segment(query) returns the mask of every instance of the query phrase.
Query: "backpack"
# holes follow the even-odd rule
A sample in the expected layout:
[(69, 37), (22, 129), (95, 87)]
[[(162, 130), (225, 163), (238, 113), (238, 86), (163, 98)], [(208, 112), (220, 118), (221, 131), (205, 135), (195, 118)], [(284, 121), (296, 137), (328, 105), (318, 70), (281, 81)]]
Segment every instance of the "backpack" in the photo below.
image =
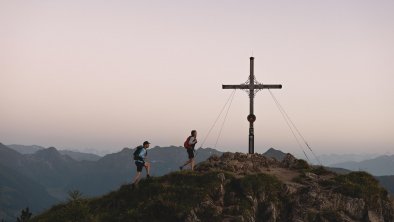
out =
[(141, 151), (143, 148), (143, 146), (138, 146), (134, 152), (133, 154), (134, 160), (141, 160), (141, 157), (139, 155)]
[(184, 148), (189, 149), (193, 147), (189, 144), (189, 143), (191, 136), (187, 137), (186, 141), (184, 143)]

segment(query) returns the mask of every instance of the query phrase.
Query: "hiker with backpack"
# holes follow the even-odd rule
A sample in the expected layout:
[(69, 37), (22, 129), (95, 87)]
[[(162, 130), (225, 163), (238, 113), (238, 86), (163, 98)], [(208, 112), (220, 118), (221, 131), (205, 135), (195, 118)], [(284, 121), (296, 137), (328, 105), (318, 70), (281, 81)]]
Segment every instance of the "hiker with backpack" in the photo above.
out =
[(194, 170), (195, 160), (194, 161), (195, 153), (195, 146), (197, 142), (197, 131), (192, 129), (191, 134), (186, 140), (184, 143), (184, 147), (185, 147), (188, 154), (188, 156), (189, 160), (185, 162), (182, 166), (179, 167), (181, 171), (185, 166), (186, 166), (190, 164), (191, 166), (191, 170)]
[(133, 188), (137, 185), (140, 180), (142, 169), (145, 168), (147, 173), (147, 178), (150, 178), (150, 164), (149, 162), (145, 162), (147, 155), (147, 150), (149, 147), (150, 143), (147, 141), (145, 141), (142, 146), (138, 146), (134, 152), (133, 154), (135, 162), (135, 164), (137, 168), (137, 173), (134, 178), (133, 180), (132, 187)]

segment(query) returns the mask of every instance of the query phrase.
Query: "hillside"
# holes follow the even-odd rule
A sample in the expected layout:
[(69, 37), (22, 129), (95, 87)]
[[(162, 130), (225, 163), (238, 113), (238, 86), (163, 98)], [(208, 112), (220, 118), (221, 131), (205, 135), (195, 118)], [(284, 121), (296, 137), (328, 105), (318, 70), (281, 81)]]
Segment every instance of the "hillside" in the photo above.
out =
[(6, 167), (0, 164), (0, 218), (16, 218), (20, 213), (20, 209), (29, 206), (33, 212), (39, 212), (46, 209), (49, 206), (57, 203), (56, 199), (51, 196), (46, 190), (44, 186), (25, 176), (16, 171)]
[(387, 193), (370, 174), (362, 172), (354, 172), (344, 175), (340, 175), (327, 171), (323, 168), (312, 168), (305, 161), (296, 159), (288, 153), (281, 161), (258, 154), (249, 155), (238, 153), (224, 153), (221, 157), (213, 156), (199, 164), (195, 172), (187, 171), (171, 173), (164, 176), (142, 181), (136, 189), (132, 190), (130, 185), (124, 185), (118, 190), (98, 198), (83, 198), (76, 196), (66, 203), (55, 206), (46, 212), (33, 218), (32, 222), (67, 221), (186, 221), (190, 222), (195, 221), (394, 221), (394, 210)]

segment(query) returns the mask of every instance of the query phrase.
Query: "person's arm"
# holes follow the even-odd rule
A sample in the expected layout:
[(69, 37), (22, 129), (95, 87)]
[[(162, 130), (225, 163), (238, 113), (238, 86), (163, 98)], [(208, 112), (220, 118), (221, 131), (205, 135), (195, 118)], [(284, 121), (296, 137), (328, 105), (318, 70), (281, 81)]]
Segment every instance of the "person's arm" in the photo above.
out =
[(196, 138), (194, 137), (190, 137), (189, 144), (192, 145), (196, 144), (197, 142)]
[(145, 156), (144, 153), (145, 155), (144, 148), (142, 148), (138, 155), (142, 161), (143, 159), (144, 161)]

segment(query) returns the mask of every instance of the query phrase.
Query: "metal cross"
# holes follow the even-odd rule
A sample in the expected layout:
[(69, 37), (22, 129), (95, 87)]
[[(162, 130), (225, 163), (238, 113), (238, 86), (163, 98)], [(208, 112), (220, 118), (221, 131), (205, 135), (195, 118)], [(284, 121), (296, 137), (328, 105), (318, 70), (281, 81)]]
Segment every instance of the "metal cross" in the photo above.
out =
[(283, 85), (267, 85), (259, 83), (255, 78), (254, 73), (254, 57), (250, 57), (250, 75), (248, 81), (242, 84), (238, 85), (222, 85), (223, 90), (224, 89), (240, 89), (248, 91), (250, 102), (250, 113), (247, 118), (249, 122), (249, 154), (253, 154), (254, 152), (254, 127), (253, 123), (255, 122), (256, 118), (254, 114), (254, 97), (257, 92), (263, 89), (281, 89)]

